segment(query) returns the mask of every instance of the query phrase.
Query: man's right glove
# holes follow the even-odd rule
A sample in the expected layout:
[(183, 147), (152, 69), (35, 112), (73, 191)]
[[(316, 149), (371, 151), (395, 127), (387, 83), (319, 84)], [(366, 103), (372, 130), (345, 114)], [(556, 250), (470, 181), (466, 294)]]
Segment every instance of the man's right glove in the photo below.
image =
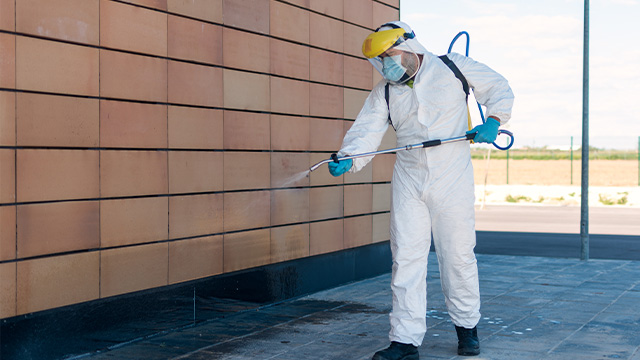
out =
[(473, 141), (477, 143), (492, 143), (496, 140), (498, 133), (498, 129), (500, 125), (499, 121), (491, 117), (489, 117), (484, 124), (476, 126), (471, 130), (467, 132), (467, 134), (477, 132), (476, 136), (474, 137)]
[(332, 162), (328, 163), (328, 167), (331, 174), (335, 177), (337, 177), (349, 171), (352, 166), (353, 161), (351, 160), (353, 159), (347, 159), (345, 160), (340, 160), (337, 164), (336, 162)]

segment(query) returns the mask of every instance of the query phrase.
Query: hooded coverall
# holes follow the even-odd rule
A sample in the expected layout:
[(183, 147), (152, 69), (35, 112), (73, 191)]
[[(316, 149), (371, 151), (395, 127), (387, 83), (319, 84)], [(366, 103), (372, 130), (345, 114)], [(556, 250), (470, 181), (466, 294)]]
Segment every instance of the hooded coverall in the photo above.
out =
[[(390, 315), (390, 340), (420, 346), (426, 332), (426, 287), (427, 265), (432, 233), (439, 264), (442, 288), (448, 311), (455, 325), (467, 328), (476, 326), (480, 318), (480, 300), (477, 265), (474, 250), (475, 244), (474, 181), (469, 142), (455, 142), (444, 145), (397, 153), (391, 185), (392, 192), (390, 232), (391, 237), (393, 310)], [(424, 56), (412, 87), (405, 85), (390, 86), (390, 115), (396, 131), (398, 147), (430, 140), (449, 138), (462, 135), (468, 130), (466, 97), (461, 83), (450, 69), (435, 55), (430, 53), (415, 39), (410, 39), (411, 46)], [(499, 118), (502, 125), (509, 120), (514, 97), (506, 79), (485, 65), (459, 54), (452, 53), (447, 56), (455, 63), (467, 80), (478, 102), (486, 107), (487, 115)], [(339, 156), (376, 151), (389, 125), (384, 78), (371, 91), (354, 123), (344, 138)], [(354, 159), (350, 172), (357, 172), (370, 161), (371, 157)]]

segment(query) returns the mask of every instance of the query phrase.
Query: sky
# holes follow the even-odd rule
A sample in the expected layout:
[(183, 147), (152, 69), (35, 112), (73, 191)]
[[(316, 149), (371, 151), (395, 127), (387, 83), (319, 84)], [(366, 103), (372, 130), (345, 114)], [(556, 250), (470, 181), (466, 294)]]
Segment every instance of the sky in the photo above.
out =
[[(462, 30), (470, 34), (470, 57), (487, 65), (507, 78), (516, 96), (511, 121), (505, 126), (516, 135), (515, 147), (532, 146), (569, 147), (573, 135), (574, 148), (580, 146), (582, 137), (582, 119), (584, 0), (400, 0), (400, 19), (412, 27), (418, 40), (431, 52), (438, 55), (446, 53), (454, 36)], [(636, 22), (640, 15), (640, 0), (590, 0), (589, 83), (589, 144), (594, 147), (613, 149), (638, 149), (640, 132), (640, 27)], [(454, 46), (453, 51), (465, 54), (466, 37), (461, 37)], [(477, 107), (471, 107), (475, 125), (480, 123)]]

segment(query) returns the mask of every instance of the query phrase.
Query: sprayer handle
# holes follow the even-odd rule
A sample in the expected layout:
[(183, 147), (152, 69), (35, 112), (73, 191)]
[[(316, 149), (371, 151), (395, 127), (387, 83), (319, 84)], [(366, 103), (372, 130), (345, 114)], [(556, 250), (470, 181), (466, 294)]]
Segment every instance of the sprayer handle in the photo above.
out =
[(426, 148), (428, 147), (432, 147), (436, 146), (441, 145), (442, 141), (440, 140), (429, 140), (431, 141), (426, 141), (422, 143), (422, 147)]
[(336, 153), (332, 153), (330, 159), (334, 161), (332, 162), (339, 163), (339, 160)]

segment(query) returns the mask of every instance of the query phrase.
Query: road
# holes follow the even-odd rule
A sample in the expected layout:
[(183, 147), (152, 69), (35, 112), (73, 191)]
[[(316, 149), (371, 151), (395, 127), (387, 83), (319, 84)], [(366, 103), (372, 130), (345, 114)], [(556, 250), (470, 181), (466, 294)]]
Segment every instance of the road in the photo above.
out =
[[(493, 205), (487, 205), (484, 209), (476, 208), (477, 253), (511, 255), (518, 255), (579, 258), (581, 249), (580, 230), (580, 206)], [(590, 258), (600, 259), (640, 260), (640, 207), (591, 207), (589, 211), (589, 226)]]

